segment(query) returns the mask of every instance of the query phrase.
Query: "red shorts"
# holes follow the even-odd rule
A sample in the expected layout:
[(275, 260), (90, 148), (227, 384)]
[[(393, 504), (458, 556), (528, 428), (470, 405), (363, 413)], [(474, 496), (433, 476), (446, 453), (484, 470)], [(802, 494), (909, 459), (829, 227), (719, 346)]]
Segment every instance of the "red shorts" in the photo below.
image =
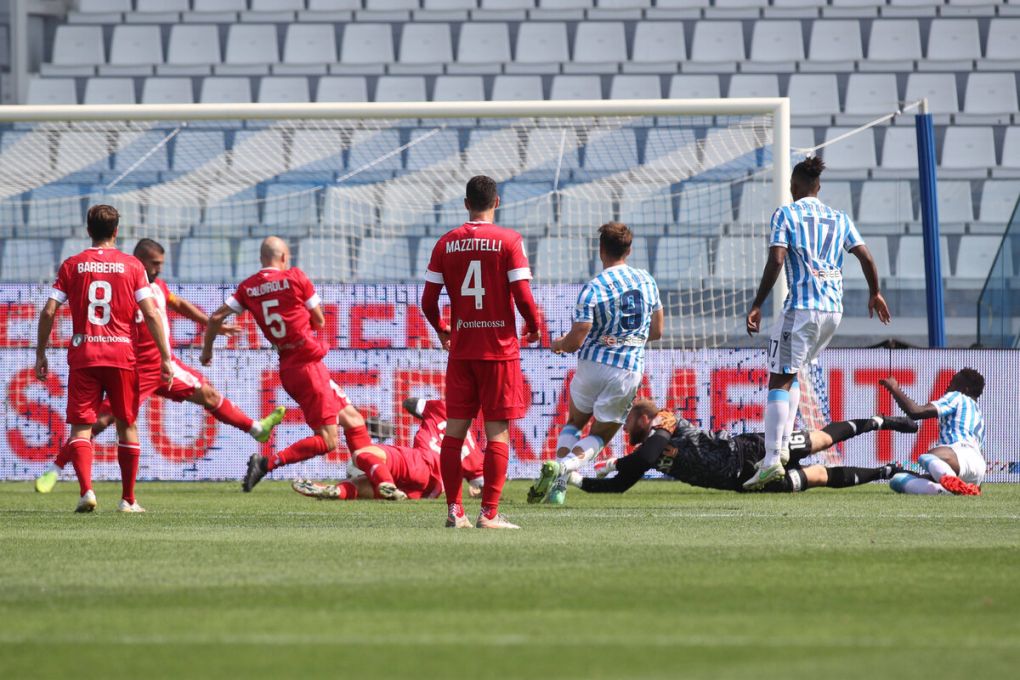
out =
[(377, 445), (386, 452), (386, 463), (397, 487), (413, 499), (438, 497), (444, 490), (439, 466), (439, 456), (433, 452), (410, 448), (386, 445)]
[(519, 359), (495, 361), (487, 360), (462, 360), (450, 358), (446, 375), (446, 406), (448, 418), (474, 419), (480, 408), (485, 421), (513, 420), (525, 417), (530, 403), (530, 397), (521, 368)]
[(96, 423), (99, 408), (105, 395), (109, 400), (111, 411), (116, 418), (128, 424), (134, 424), (137, 418), (139, 406), (139, 396), (136, 372), (132, 369), (110, 367), (72, 368), (69, 373), (66, 423), (77, 425)]
[(204, 378), (201, 373), (174, 358), (172, 362), (173, 368), (173, 382), (169, 385), (162, 381), (160, 364), (156, 364), (155, 368), (147, 367), (138, 371), (138, 380), (139, 402), (143, 403), (154, 394), (164, 398), (179, 402), (187, 401), (205, 382)]
[(329, 373), (325, 365), (318, 361), (294, 365), (280, 366), (281, 384), (289, 395), (297, 402), (303, 413), (306, 423), (315, 430), (327, 425), (336, 425), (340, 409), (339, 401), (332, 387)]

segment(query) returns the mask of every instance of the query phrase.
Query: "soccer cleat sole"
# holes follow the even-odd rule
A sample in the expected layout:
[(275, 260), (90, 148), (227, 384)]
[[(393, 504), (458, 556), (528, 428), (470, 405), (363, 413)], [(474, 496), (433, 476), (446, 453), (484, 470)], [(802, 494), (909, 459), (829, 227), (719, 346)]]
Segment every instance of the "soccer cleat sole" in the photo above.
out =
[(968, 483), (956, 476), (944, 475), (940, 481), (940, 485), (945, 489), (954, 495), (973, 496), (977, 496), (981, 494), (980, 488), (976, 485)]
[(527, 500), (528, 504), (536, 504), (541, 502), (545, 499), (559, 475), (560, 466), (558, 462), (554, 461), (546, 461), (542, 466), (539, 479), (535, 483), (529, 490)]
[(383, 482), (377, 487), (376, 492), (378, 498), (382, 500), (393, 501), (400, 501), (407, 500), (407, 495), (393, 484), (387, 482)]

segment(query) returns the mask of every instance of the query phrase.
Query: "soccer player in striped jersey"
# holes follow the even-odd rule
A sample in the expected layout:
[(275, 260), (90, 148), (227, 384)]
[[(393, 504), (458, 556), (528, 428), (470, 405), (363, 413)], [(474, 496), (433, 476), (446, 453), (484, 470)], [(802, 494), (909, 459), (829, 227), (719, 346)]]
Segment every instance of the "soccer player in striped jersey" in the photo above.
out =
[(766, 456), (759, 464), (757, 473), (745, 482), (746, 489), (757, 489), (783, 477), (800, 396), (798, 372), (812, 362), (828, 344), (836, 331), (842, 316), (843, 281), (841, 271), (846, 251), (859, 258), (869, 289), (868, 316), (876, 316), (886, 325), (891, 318), (887, 304), (880, 292), (878, 271), (871, 254), (850, 218), (845, 213), (827, 206), (818, 199), (820, 176), (825, 166), (819, 157), (811, 157), (797, 164), (793, 170), (790, 185), (793, 203), (778, 208), (772, 216), (769, 255), (757, 294), (746, 319), (747, 333), (752, 335), (760, 331), (762, 307), (786, 262), (786, 275), (789, 290), (781, 317), (774, 327), (767, 353), (770, 373), (765, 419)]
[(920, 406), (901, 390), (895, 377), (885, 378), (879, 382), (893, 397), (904, 412), (914, 420), (939, 418), (939, 436), (934, 448), (919, 457), (918, 463), (928, 471), (926, 477), (902, 472), (890, 481), (890, 489), (899, 493), (931, 495), (946, 493), (958, 495), (978, 495), (986, 473), (986, 462), (982, 454), (985, 429), (983, 415), (976, 401), (983, 393), (984, 377), (973, 368), (963, 368), (952, 378), (946, 392), (939, 400)]
[[(632, 267), (625, 262), (630, 254), (633, 237), (628, 227), (620, 222), (610, 222), (600, 227), (600, 258), (605, 269), (581, 290), (573, 315), (573, 325), (567, 334), (553, 342), (552, 349), (557, 354), (579, 351), (577, 370), (570, 384), (568, 421), (561, 431), (557, 443), (557, 460), (544, 462), (539, 480), (529, 490), (528, 503), (545, 502), (556, 505), (563, 505), (569, 474), (579, 469), (583, 463), (596, 457), (624, 423), (642, 380), (645, 344), (662, 336), (664, 316), (657, 284), (647, 271)], [(595, 421), (586, 437), (580, 438), (581, 431), (593, 417)]]

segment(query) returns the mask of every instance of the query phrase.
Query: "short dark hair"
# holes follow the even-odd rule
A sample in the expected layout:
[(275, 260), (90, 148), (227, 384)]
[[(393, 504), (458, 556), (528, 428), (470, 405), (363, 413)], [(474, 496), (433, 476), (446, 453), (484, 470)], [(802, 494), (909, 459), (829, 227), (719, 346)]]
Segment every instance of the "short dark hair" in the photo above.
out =
[(483, 175), (479, 175), (471, 178), (468, 182), (466, 188), (466, 201), (469, 209), (476, 212), (480, 212), (488, 210), (494, 207), (498, 198), (498, 191), (496, 182), (492, 178)]
[(973, 368), (966, 367), (956, 373), (950, 383), (955, 385), (959, 391), (974, 399), (978, 399), (982, 395), (985, 384), (985, 380), (982, 374)]
[(824, 160), (817, 156), (805, 158), (805, 159), (796, 164), (792, 172), (792, 177), (795, 181), (799, 182), (808, 187), (814, 186), (819, 180), (821, 174), (825, 168)]
[(144, 254), (148, 252), (155, 252), (161, 254), (165, 254), (165, 249), (161, 244), (150, 238), (142, 238), (134, 247), (133, 254), (136, 258), (140, 258)]
[(91, 238), (98, 241), (104, 241), (108, 240), (114, 236), (117, 230), (119, 223), (119, 213), (114, 207), (104, 204), (98, 204), (90, 207), (87, 214), (87, 231)]
[(603, 225), (599, 228), (600, 240), (600, 248), (608, 255), (618, 259), (626, 256), (631, 247), (633, 239), (633, 235), (629, 228), (624, 224), (620, 222), (611, 221)]

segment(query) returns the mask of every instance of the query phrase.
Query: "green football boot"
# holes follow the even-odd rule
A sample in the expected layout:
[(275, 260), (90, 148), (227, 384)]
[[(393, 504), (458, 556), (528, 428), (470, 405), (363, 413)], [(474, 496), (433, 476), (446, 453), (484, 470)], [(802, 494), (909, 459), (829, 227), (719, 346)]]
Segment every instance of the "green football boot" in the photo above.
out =
[(50, 493), (55, 486), (59, 478), (59, 473), (55, 470), (48, 470), (38, 477), (35, 481), (35, 491), (39, 493)]
[(545, 504), (551, 505), (562, 506), (565, 504), (566, 488), (567, 485), (565, 480), (561, 478), (557, 478), (548, 493), (544, 501)]
[(539, 479), (535, 482), (529, 490), (527, 500), (528, 504), (534, 504), (542, 502), (546, 497), (550, 491), (554, 483), (560, 474), (560, 463), (557, 461), (546, 461), (542, 466)]
[(281, 406), (277, 406), (269, 415), (259, 421), (262, 428), (262, 433), (253, 438), (260, 443), (264, 443), (268, 441), (274, 428), (281, 423), (286, 411), (285, 407)]

